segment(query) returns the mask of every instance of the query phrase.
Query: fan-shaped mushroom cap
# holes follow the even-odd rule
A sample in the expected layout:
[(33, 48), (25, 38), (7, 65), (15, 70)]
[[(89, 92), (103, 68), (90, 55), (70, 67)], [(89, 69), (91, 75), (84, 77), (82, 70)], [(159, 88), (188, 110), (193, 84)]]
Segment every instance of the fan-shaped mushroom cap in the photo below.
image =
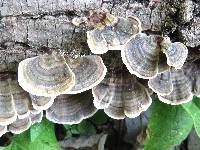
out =
[(87, 55), (89, 56), (78, 57), (75, 59), (66, 59), (70, 67), (74, 73), (76, 78), (75, 79), (75, 84), (71, 90), (66, 93), (68, 94), (75, 94), (80, 93), (84, 91), (88, 90), (100, 83), (104, 78), (106, 74), (107, 70), (100, 56), (91, 55)]
[(66, 63), (64, 57), (58, 54), (53, 53), (49, 55), (47, 54), (46, 54), (31, 58), (26, 59), (20, 62), (18, 68), (18, 80), (21, 87), (25, 90), (34, 95), (41, 96), (49, 97), (61, 94), (62, 93), (66, 92), (72, 88), (75, 82), (75, 76), (74, 74)]
[(171, 69), (171, 78), (173, 86), (173, 91), (168, 95), (158, 95), (159, 98), (162, 102), (173, 105), (179, 105), (177, 104), (187, 103), (187, 102), (192, 100), (193, 96), (192, 92), (191, 91), (191, 83), (188, 77), (186, 76), (185, 75), (182, 69), (174, 70), (176, 69)]
[(7, 132), (7, 126), (1, 126), (0, 124), (0, 137)]
[(39, 111), (48, 109), (53, 103), (55, 98), (56, 97), (51, 97), (37, 96), (30, 94), (29, 94), (31, 98), (32, 104), (34, 109), (39, 110)]
[(111, 75), (106, 77), (107, 78), (100, 83), (100, 84), (93, 88), (94, 104), (97, 108), (104, 108), (105, 113), (109, 116), (115, 119), (121, 119), (125, 118), (125, 116), (132, 118), (139, 116), (141, 112), (146, 111), (147, 109), (150, 105), (152, 101), (145, 87), (137, 81), (135, 77), (127, 72), (125, 73), (121, 70), (117, 72), (115, 72)]
[(173, 90), (173, 85), (172, 83), (170, 71), (166, 71), (166, 72), (159, 74), (154, 78), (149, 80), (148, 83), (149, 87), (156, 93), (160, 95), (166, 95), (170, 94)]
[(28, 129), (31, 125), (31, 120), (29, 116), (28, 117), (21, 119), (17, 118), (17, 120), (11, 124), (9, 125), (8, 126), (8, 131), (9, 131), (15, 134), (19, 134), (23, 132)]
[(46, 110), (46, 118), (55, 123), (66, 124), (77, 124), (81, 122), (84, 119), (91, 117), (97, 110), (93, 105), (93, 98), (90, 90), (85, 92), (79, 94), (71, 95), (69, 95), (65, 94), (57, 96), (53, 104), (50, 108)]
[(162, 51), (166, 54), (167, 58), (167, 64), (170, 66), (172, 66), (176, 68), (176, 69), (180, 69), (183, 65), (186, 59), (188, 54), (188, 50), (186, 46), (182, 43), (179, 42), (171, 43), (169, 38), (164, 38), (164, 39), (161, 43)]
[(109, 50), (122, 50), (124, 46), (124, 44), (128, 41), (131, 36), (140, 32), (141, 32), (141, 23), (137, 17), (129, 16), (131, 17), (123, 18), (118, 18), (118, 22), (113, 26), (107, 26), (100, 30), (101, 29), (96, 29), (89, 31), (87, 31), (87, 42), (90, 49), (92, 53), (97, 54), (101, 54), (105, 53)]
[(92, 89), (92, 91), (94, 99), (94, 105), (99, 109), (104, 109), (105, 113), (111, 117), (117, 119), (121, 119), (125, 118), (125, 116), (132, 118), (137, 117), (142, 112), (146, 110), (150, 105), (152, 101), (147, 90), (144, 85), (141, 84), (136, 78), (136, 76), (130, 74), (122, 62), (120, 52), (116, 51), (111, 51), (102, 56), (102, 57), (108, 69), (107, 75), (106, 76), (103, 81)]
[(137, 76), (141, 78), (148, 79), (152, 78), (156, 76), (158, 72), (158, 68), (159, 54), (160, 50), (157, 44), (157, 36), (152, 36), (154, 35), (147, 36), (147, 35), (143, 33), (139, 33), (132, 37), (126, 44), (124, 48), (121, 52), (122, 59), (127, 68), (131, 74), (135, 74)]

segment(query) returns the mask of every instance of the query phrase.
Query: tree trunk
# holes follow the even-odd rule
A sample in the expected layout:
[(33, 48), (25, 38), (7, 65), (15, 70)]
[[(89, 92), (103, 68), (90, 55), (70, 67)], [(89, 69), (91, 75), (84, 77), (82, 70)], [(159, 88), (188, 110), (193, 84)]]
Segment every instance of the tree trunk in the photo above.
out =
[[(112, 15), (123, 17), (131, 15), (136, 16), (141, 20), (142, 24), (143, 32), (157, 34), (170, 37), (172, 41), (176, 41), (183, 42), (188, 48), (190, 52), (194, 51), (200, 53), (200, 6), (197, 0), (124, 0), (0, 0), (0, 50), (4, 50), (0, 57), (0, 63), (4, 65), (0, 65), (0, 72), (8, 70), (11, 68), (15, 67), (16, 62), (18, 62), (24, 59), (35, 55), (48, 49), (59, 49), (68, 53), (74, 54), (79, 53), (86, 54), (90, 53), (86, 40), (86, 34), (87, 28), (84, 26), (76, 27), (71, 22), (74, 17), (85, 16), (90, 10), (99, 9), (107, 9)], [(11, 62), (14, 66), (5, 66), (3, 62)]]

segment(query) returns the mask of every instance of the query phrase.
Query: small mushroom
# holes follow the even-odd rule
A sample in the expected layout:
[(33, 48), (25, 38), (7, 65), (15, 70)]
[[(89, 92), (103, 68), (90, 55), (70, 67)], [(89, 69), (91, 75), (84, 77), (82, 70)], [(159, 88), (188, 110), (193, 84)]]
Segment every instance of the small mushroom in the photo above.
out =
[(158, 71), (158, 65), (160, 49), (158, 46), (157, 41), (158, 36), (152, 36), (154, 35), (147, 36), (147, 35), (143, 33), (139, 33), (132, 37), (126, 44), (123, 51), (121, 51), (122, 60), (131, 74), (133, 74), (140, 78), (148, 79), (153, 78), (157, 75)]
[(32, 104), (34, 109), (39, 110), (39, 111), (48, 109), (53, 103), (55, 98), (56, 97), (51, 97), (37, 96), (30, 94), (29, 94), (31, 98)]
[[(178, 70), (172, 68), (170, 71), (171, 80), (172, 86), (173, 84), (173, 89), (171, 93), (169, 94), (168, 92), (165, 96), (162, 92), (162, 96), (159, 92), (157, 93), (160, 100), (165, 103), (173, 105), (178, 105), (184, 103), (186, 103), (192, 100), (193, 96), (192, 92), (191, 91), (191, 82), (189, 78), (185, 75), (182, 69), (178, 69)], [(159, 84), (159, 82), (160, 78), (158, 77), (153, 80)], [(165, 72), (160, 74), (165, 74), (162, 76), (168, 76), (169, 72)], [(165, 84), (165, 86), (170, 86), (168, 87), (162, 87), (165, 88), (169, 88), (170, 90), (171, 85), (169, 84)], [(162, 86), (162, 84), (161, 85), (158, 86)], [(163, 82), (160, 82), (161, 83)]]
[(55, 123), (64, 124), (77, 124), (79, 123), (84, 119), (91, 117), (97, 110), (93, 105), (93, 99), (91, 91), (87, 91), (79, 94), (71, 95), (63, 94), (56, 97), (53, 104), (50, 108), (46, 110), (46, 118), (51, 121)]
[(39, 96), (52, 97), (68, 91), (74, 86), (75, 82), (75, 76), (74, 74), (66, 63), (64, 57), (61, 55), (53, 52), (52, 54), (46, 54), (31, 58), (26, 59), (20, 62), (18, 68), (18, 81), (21, 87), (25, 90), (33, 95)]
[(166, 71), (166, 72), (159, 74), (154, 78), (149, 80), (148, 83), (149, 87), (156, 93), (160, 95), (169, 95), (173, 90), (173, 86), (171, 78), (171, 74), (170, 71)]
[(67, 62), (74, 73), (75, 75), (75, 84), (71, 90), (66, 93), (67, 94), (75, 94), (80, 93), (84, 91), (88, 90), (100, 83), (104, 78), (107, 70), (100, 56), (91, 55), (87, 55), (89, 56), (78, 57), (75, 59), (66, 58)]
[(161, 45), (163, 53), (165, 53), (167, 57), (167, 64), (170, 66), (172, 66), (176, 68), (176, 69), (180, 69), (183, 65), (186, 59), (188, 54), (188, 50), (186, 46), (182, 43), (178, 42), (172, 43), (171, 42), (169, 38), (164, 38), (164, 39), (161, 43)]
[(115, 119), (121, 119), (125, 118), (125, 116), (132, 118), (136, 117), (142, 113), (142, 112), (147, 110), (150, 105), (152, 101), (147, 90), (144, 85), (141, 84), (134, 75), (131, 75), (123, 64), (118, 57), (117, 53), (112, 53), (113, 59), (109, 57), (109, 53), (108, 53), (104, 56), (109, 58), (107, 62), (113, 62), (111, 63), (107, 63), (106, 57), (104, 61), (104, 63), (111, 65), (107, 68), (109, 68), (108, 72), (104, 80), (99, 84), (92, 89), (92, 91), (94, 99), (94, 104), (96, 108), (100, 109), (104, 109), (105, 113), (109, 116)]
[(121, 18), (119, 17), (117, 22), (115, 25), (111, 26), (106, 26), (102, 29), (95, 29), (88, 31), (87, 32), (87, 42), (90, 49), (92, 53), (97, 54), (101, 54), (105, 53), (109, 50), (123, 50), (124, 45), (130, 38), (132, 36), (140, 32), (141, 32), (141, 23), (137, 17), (130, 16), (130, 17), (125, 18)]

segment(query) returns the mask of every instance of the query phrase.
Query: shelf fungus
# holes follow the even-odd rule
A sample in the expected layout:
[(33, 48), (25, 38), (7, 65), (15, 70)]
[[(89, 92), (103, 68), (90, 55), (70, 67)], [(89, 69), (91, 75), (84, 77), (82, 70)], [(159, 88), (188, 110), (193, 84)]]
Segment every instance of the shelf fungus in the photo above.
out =
[(139, 116), (143, 111), (146, 111), (151, 104), (152, 101), (150, 95), (144, 85), (143, 85), (137, 80), (136, 76), (130, 74), (121, 61), (121, 64), (117, 65), (120, 61), (117, 60), (117, 63), (113, 62), (109, 68), (110, 68), (104, 80), (99, 84), (92, 89), (94, 100), (94, 104), (97, 109), (104, 109), (104, 112), (109, 116), (115, 119), (121, 119), (125, 118), (125, 116), (132, 118)]
[(140, 20), (136, 17), (132, 16), (128, 16), (130, 17), (124, 18), (118, 17), (116, 23), (112, 25), (107, 25), (103, 28), (101, 29), (95, 28), (92, 30), (87, 31), (87, 42), (90, 49), (92, 53), (97, 54), (101, 54), (105, 53), (109, 50), (123, 50), (124, 45), (130, 38), (132, 36), (140, 32), (141, 32), (141, 24)]
[(1, 136), (7, 132), (11, 132), (15, 134), (19, 134), (25, 131), (30, 128), (31, 125), (37, 122), (41, 122), (42, 118), (42, 112), (38, 112), (40, 113), (34, 114), (30, 113), (29, 116), (26, 117), (22, 119), (17, 118), (14, 122), (6, 126), (0, 126), (0, 136)]
[(177, 69), (181, 68), (185, 61), (187, 57), (188, 49), (182, 43), (178, 42), (172, 43), (168, 38), (164, 38), (160, 36), (156, 35), (149, 35), (149, 36), (143, 33), (139, 33), (134, 36), (125, 44), (124, 49), (121, 53), (122, 59), (124, 63), (128, 69), (131, 74), (135, 74), (137, 77), (147, 79), (155, 78), (158, 73), (163, 72), (169, 69), (170, 66), (174, 67)]
[(193, 95), (191, 91), (191, 82), (189, 78), (187, 77), (182, 69), (175, 69), (171, 68), (170, 71), (167, 71), (158, 75), (158, 76), (153, 79), (150, 79), (149, 82), (150, 87), (156, 92), (160, 100), (165, 103), (173, 105), (177, 105), (191, 101), (193, 97)]
[(31, 58), (26, 59), (20, 62), (18, 68), (18, 81), (21, 87), (28, 92), (34, 95), (38, 96), (53, 97), (68, 91), (74, 86), (75, 82), (75, 76), (74, 74), (67, 64), (66, 64), (64, 56), (61, 55), (54, 52), (51, 53), (53, 54), (45, 54)]
[(100, 83), (104, 78), (106, 74), (107, 70), (100, 56), (92, 55), (88, 55), (86, 56), (78, 57), (74, 59), (70, 58), (66, 58), (66, 60), (69, 66), (72, 70), (75, 75), (75, 84), (70, 91), (69, 91), (65, 94), (75, 94), (83, 92), (90, 89)]
[(64, 124), (77, 124), (81, 122), (84, 119), (91, 117), (97, 110), (94, 106), (93, 103), (93, 99), (91, 91), (89, 90), (90, 91), (83, 92), (79, 94), (75, 94), (71, 95), (67, 94), (63, 94), (56, 97), (53, 104), (50, 108), (46, 110), (46, 118), (51, 121), (55, 123)]
[(16, 76), (15, 74), (5, 73), (1, 73), (0, 76), (0, 108), (1, 106), (0, 113), (0, 125), (7, 125), (15, 121), (17, 118), (22, 119), (26, 117), (30, 114), (31, 105), (30, 98), (27, 92), (22, 89), (19, 85), (17, 81)]

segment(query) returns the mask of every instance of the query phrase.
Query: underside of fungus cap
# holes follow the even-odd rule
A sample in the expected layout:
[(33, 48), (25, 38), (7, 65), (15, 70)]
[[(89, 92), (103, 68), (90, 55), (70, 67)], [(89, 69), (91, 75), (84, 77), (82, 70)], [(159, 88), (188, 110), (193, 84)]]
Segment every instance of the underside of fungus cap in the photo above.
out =
[(53, 104), (55, 97), (51, 97), (37, 96), (30, 94), (29, 93), (32, 103), (34, 109), (42, 111), (40, 110), (46, 110), (47, 109)]
[(33, 95), (49, 97), (58, 95), (69, 90), (74, 86), (75, 82), (75, 76), (74, 74), (66, 63), (64, 57), (59, 54), (53, 52), (52, 54), (46, 54), (31, 58), (26, 59), (20, 62), (18, 68), (18, 81), (21, 87), (25, 90)]
[(173, 86), (171, 78), (171, 74), (170, 71), (165, 71), (167, 72), (164, 72), (160, 74), (159, 74), (154, 78), (149, 80), (148, 83), (149, 87), (156, 93), (160, 95), (169, 95), (173, 90)]
[(161, 43), (161, 48), (163, 52), (164, 53), (165, 53), (167, 57), (167, 64), (170, 66), (172, 66), (176, 68), (176, 69), (180, 69), (183, 65), (186, 59), (188, 54), (188, 50), (186, 46), (182, 43), (178, 42), (172, 43), (170, 42), (169, 38), (164, 38), (164, 39)]
[(93, 99), (91, 91), (87, 91), (79, 94), (69, 95), (65, 94), (57, 96), (53, 104), (50, 108), (46, 110), (46, 118), (51, 121), (55, 123), (64, 124), (77, 124), (79, 123), (84, 119), (88, 118), (95, 114), (97, 110), (94, 106), (93, 103)]
[[(142, 84), (138, 82), (135, 76), (130, 74), (126, 68), (121, 61), (117, 59), (116, 62), (111, 63), (108, 70), (108, 73), (103, 81), (92, 89), (93, 93), (94, 101), (94, 105), (99, 109), (104, 109), (105, 113), (109, 116), (115, 119), (121, 119), (125, 118), (125, 116), (132, 118), (139, 116), (142, 112), (147, 110), (150, 105), (152, 101), (147, 90)], [(119, 62), (121, 62), (121, 65), (119, 65)], [(115, 55), (114, 58), (116, 59)]]
[(192, 92), (190, 91), (192, 90), (191, 83), (188, 77), (186, 76), (185, 75), (182, 69), (177, 69), (179, 70), (173, 69), (171, 69), (171, 78), (173, 86), (173, 90), (170, 94), (166, 95), (162, 95), (162, 96), (158, 94), (159, 99), (163, 102), (169, 104), (174, 105), (178, 105), (184, 103), (186, 103), (192, 100), (193, 96)]
[(17, 120), (11, 124), (9, 125), (8, 126), (8, 131), (9, 131), (15, 134), (19, 134), (27, 130), (31, 125), (31, 120), (29, 116), (28, 117), (21, 119), (17, 118)]
[(158, 64), (159, 58), (160, 48), (158, 47), (157, 40), (158, 37), (153, 35), (147, 36), (147, 35), (143, 33), (139, 33), (132, 37), (125, 45), (124, 50), (121, 51), (121, 54), (123, 62), (126, 66), (130, 73), (135, 75), (140, 78), (148, 79), (153, 78), (157, 75), (158, 71)]
[(67, 94), (75, 94), (80, 93), (84, 91), (88, 90), (99, 84), (104, 78), (106, 74), (107, 70), (100, 56), (93, 55), (89, 55), (87, 56), (79, 57), (75, 59), (66, 59), (69, 66), (71, 68), (75, 75), (75, 84), (71, 90), (66, 93)]

